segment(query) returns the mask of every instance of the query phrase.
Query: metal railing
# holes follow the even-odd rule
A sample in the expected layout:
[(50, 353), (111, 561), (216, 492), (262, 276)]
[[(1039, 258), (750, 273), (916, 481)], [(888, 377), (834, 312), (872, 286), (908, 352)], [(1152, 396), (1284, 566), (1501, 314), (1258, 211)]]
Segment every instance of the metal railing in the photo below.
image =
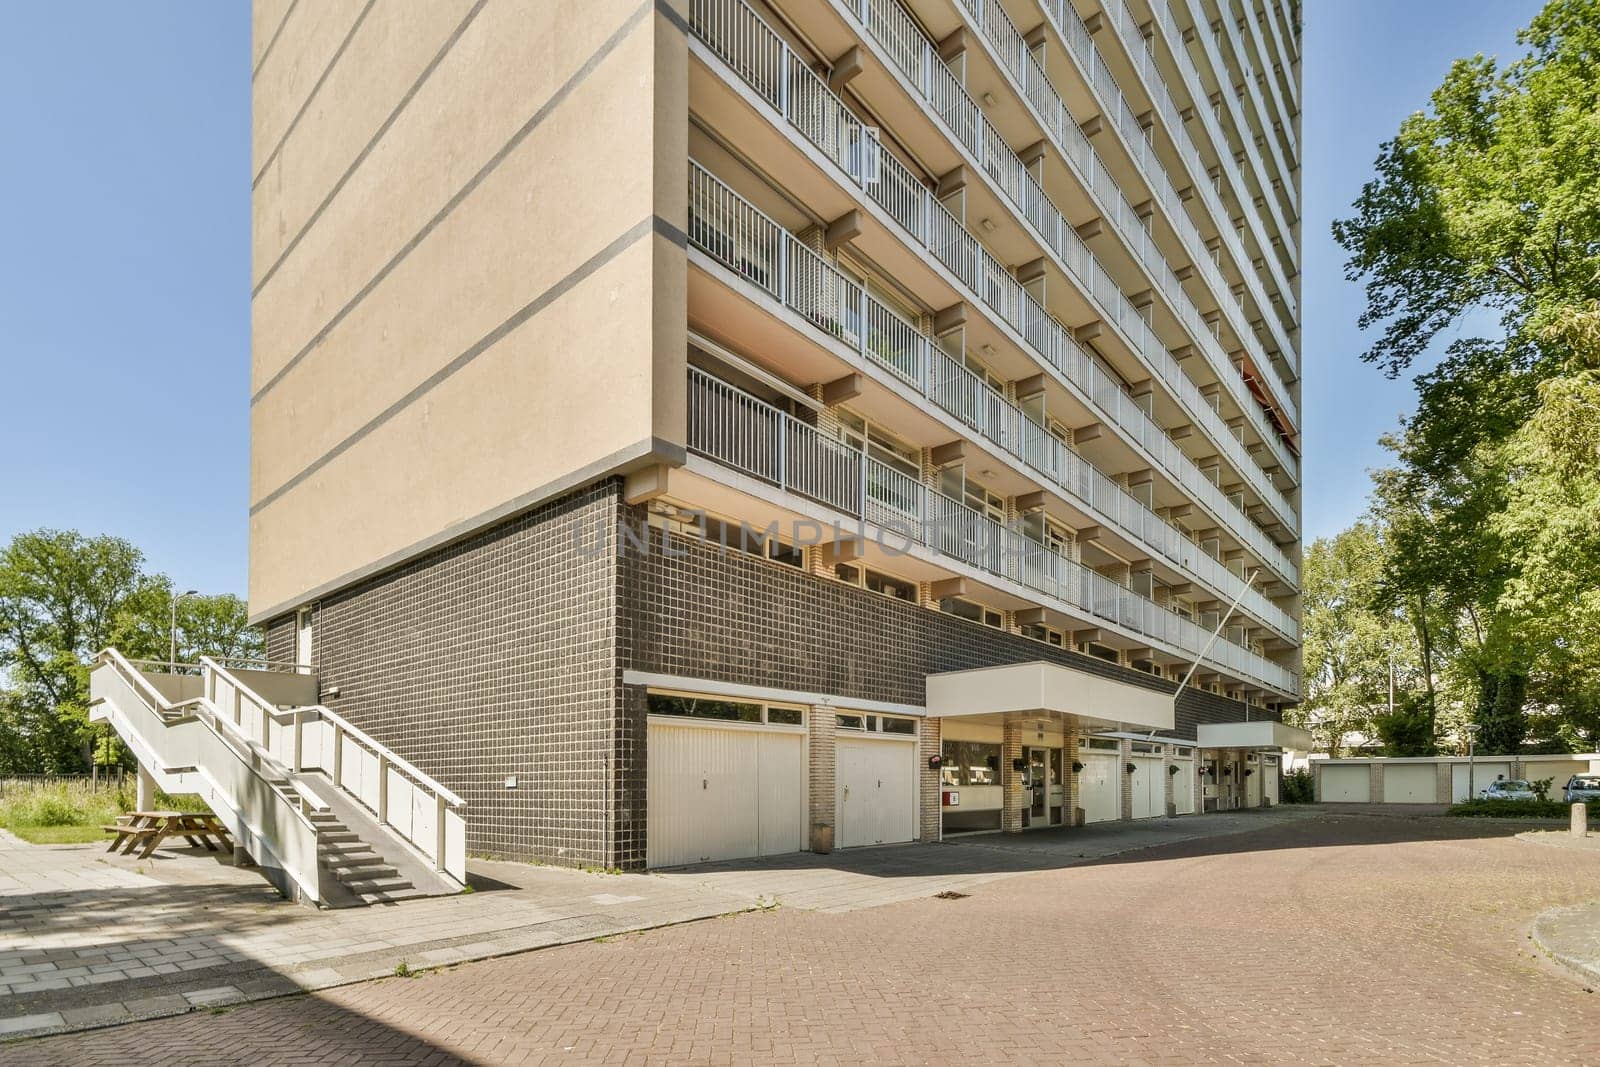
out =
[[(334, 786), (369, 809), (379, 822), (416, 848), (438, 870), (465, 885), (465, 847), (464, 800), (328, 707), (319, 705), (279, 708), (215, 661), (202, 657), (207, 697), (222, 715), (231, 715), (241, 732), (295, 774), (308, 769), (322, 770)], [(307, 792), (303, 781), (295, 786)]]
[[(1228, 139), (1210, 105), (1198, 69), (1188, 51), (1172, 5), (1173, 0), (1152, 0), (1151, 5), (1154, 21), (1169, 50), (1194, 106), (1194, 113), (1214, 146), (1220, 167), (1235, 191), (1241, 211), (1253, 227), (1264, 252), (1272, 248), (1265, 238), (1266, 228), (1236, 161)], [(1292, 292), (1282, 289), (1286, 307), (1295, 310)], [(1207, 207), (1217, 196), (1212, 188)], [(1279, 232), (1287, 237), (1289, 230), (1281, 225)], [(1219, 226), (1226, 240), (1229, 236), (1227, 228)], [(1196, 187), (1204, 190), (1211, 187), (1197, 183)], [(1293, 255), (1293, 247), (1285, 244), (1285, 249)], [(1049, 4), (1065, 0), (1046, 0), (1047, 8)], [(1174, 128), (1169, 117), (1168, 129)]]
[[(1285, 469), (1297, 475), (1298, 466), (1265, 417), (1260, 406), (1151, 235), (1148, 228), (1080, 128), (1019, 31), (995, 0), (958, 0), (982, 28), (1003, 69), (1008, 71), (1063, 155), (1108, 209), (1105, 213), (1163, 292), (1177, 317), (1198, 342), (1213, 371)], [(1062, 0), (1060, 15), (1055, 4), (1045, 4), (1093, 91), (1103, 99), (1103, 112), (1119, 132), (1131, 158), (1143, 174), (1155, 200), (1159, 201), (1194, 268), (1205, 278), (1220, 309), (1243, 344), (1261, 344), (1242, 307), (1186, 209), (1151, 140), (1076, 13)], [(1271, 306), (1222, 208), (1202, 169), (1196, 168), (1194, 182), (1212, 194), (1208, 204), (1247, 284), (1251, 284), (1265, 323), (1272, 326)], [(1298, 412), (1291, 395), (1279, 383), (1275, 397), (1297, 424)], [(1277, 375), (1263, 349), (1256, 354), (1257, 363)], [(1290, 352), (1288, 337), (1278, 331), (1273, 342)], [(897, 0), (856, 0), (862, 3), (893, 5)], [(1292, 308), (1291, 292), (1285, 299)]]
[[(743, 0), (693, 0), (690, 28), (720, 58), (747, 51), (749, 57), (727, 61), (732, 71), (755, 70), (760, 80), (746, 82), (842, 169), (846, 175), (995, 312), (1050, 362), (1065, 330), (896, 158), (879, 148), (874, 136)], [(1176, 399), (1287, 528), (1298, 531), (1298, 514), (1162, 342), (1021, 163), (989, 125), (925, 38), (891, 0), (865, 0), (885, 24), (890, 41), (919, 40), (927, 53), (917, 68), (933, 81), (930, 99), (953, 101), (959, 129), (969, 117), (988, 137), (991, 173), (1023, 209), (1067, 271), (1080, 280), (1134, 349), (1141, 353)], [(1192, 304), (1178, 304), (1194, 312), (1193, 331), (1225, 384), (1236, 381), (1245, 392), (1239, 409), (1255, 417), (1262, 438), (1292, 473), (1297, 469), (1290, 455)], [(1102, 165), (1103, 180), (1148, 240), (1148, 235)], [(1156, 252), (1155, 260), (1168, 275), (1168, 287), (1186, 302), (1181, 285)], [(788, 77), (778, 78), (771, 72), (787, 68)], [(797, 117), (796, 99), (806, 102)]]
[[(900, 71), (943, 119), (954, 138), (971, 153), (1070, 276), (1074, 277), (1169, 389), (1192, 420), (1205, 428), (1239, 473), (1291, 531), (1298, 531), (1298, 516), (1291, 505), (1212, 408), (1140, 312), (1088, 248), (940, 58), (937, 49), (894, 0), (843, 0), (865, 26), (898, 24), (895, 40), (916, 34), (921, 46), (915, 64)], [(1150, 273), (1195, 345), (1206, 356), (1214, 373), (1283, 464), (1293, 473), (1297, 467), (1244, 381), (1160, 251), (1144, 223), (1058, 98), (1055, 120), (1044, 120), (1066, 159), (1101, 202), (1102, 211)], [(1207, 255), (1193, 261), (1202, 270), (1218, 270)], [(993, 7), (990, 24), (1006, 20), (1003, 12)], [(1240, 327), (1241, 339), (1254, 337), (1249, 328)], [(1286, 410), (1298, 414), (1285, 391)], [(701, 0), (707, 3), (742, 3), (738, 0)], [(1219, 307), (1230, 310), (1230, 300), (1219, 300)], [(1261, 365), (1271, 367), (1263, 354)]]
[[(886, 546), (906, 539), (1057, 600), (1087, 620), (1103, 620), (1191, 656), (1201, 656), (1212, 639), (1210, 631), (1013, 529), (844, 443), (835, 440), (749, 394), (694, 367), (689, 368), (688, 446), (691, 451), (887, 532)], [(1290, 696), (1298, 696), (1299, 684), (1293, 672), (1246, 648), (1218, 638), (1204, 658), (1222, 670)]]
[[(689, 237), (691, 244), (797, 311), (818, 329), (846, 343), (923, 395), (939, 401), (954, 396), (946, 378), (974, 377), (913, 326), (871, 296), (691, 158), (689, 166)], [(1195, 500), (1212, 510), (1257, 557), (1292, 585), (1298, 582), (1298, 571), (1284, 552), (1222, 492), (1134, 400), (1085, 353), (1062, 325), (1048, 315), (1014, 279), (1002, 290), (1023, 309), (1022, 331), (1030, 346), (1084, 396), (1085, 402), (1132, 438)], [(1005, 426), (979, 423), (962, 408), (952, 413), (1018, 455), (1020, 434), (1005, 435)], [(1152, 515), (1151, 520), (1181, 538), (1177, 531)], [(1150, 529), (1151, 522), (1141, 521), (1134, 529)]]
[[(165, 774), (194, 773), (207, 782), (206, 800), (228, 825), (236, 841), (255, 851), (262, 848), (311, 901), (322, 901), (318, 851), (319, 829), (309, 816), (328, 807), (314, 792), (290, 780), (288, 769), (228, 715), (223, 714), (209, 695), (172, 699), (160, 691), (146, 675), (113, 648), (100, 651), (91, 670), (91, 719), (108, 719), (144, 763)], [(192, 686), (195, 680), (187, 676), (182, 680)]]

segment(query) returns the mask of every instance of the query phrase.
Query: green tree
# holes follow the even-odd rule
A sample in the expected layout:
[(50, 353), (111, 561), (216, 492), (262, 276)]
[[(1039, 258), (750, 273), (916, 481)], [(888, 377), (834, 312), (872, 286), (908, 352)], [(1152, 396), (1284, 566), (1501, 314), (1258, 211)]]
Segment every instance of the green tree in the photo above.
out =
[(1593, 443), (1594, 391), (1574, 337), (1574, 310), (1595, 306), (1600, 282), (1600, 0), (1553, 0), (1519, 37), (1529, 53), (1503, 68), (1482, 56), (1456, 62), (1424, 112), (1412, 114), (1379, 153), (1375, 176), (1333, 233), (1348, 252), (1347, 277), (1366, 283), (1367, 305), (1360, 324), (1381, 331), (1364, 357), (1394, 376), (1411, 369), (1441, 333), (1481, 310), (1498, 314), (1501, 336), (1456, 340), (1433, 369), (1417, 376), (1418, 409), (1387, 442), (1398, 464), (1375, 475), (1375, 508), (1391, 550), (1382, 585), (1387, 604), (1408, 603), (1430, 661), (1466, 682), (1485, 748), (1512, 752), (1527, 732), (1528, 705), (1560, 700), (1569, 716), (1593, 715), (1595, 674), (1575, 645), (1587, 638), (1584, 588), (1599, 560), (1585, 480), (1570, 473)]
[[(164, 660), (168, 657), (172, 585), (166, 577), (147, 573), (143, 554), (128, 541), (113, 537), (88, 537), (76, 532), (43, 529), (18, 535), (0, 550), (0, 754), (0, 771), (66, 773), (84, 770), (97, 747), (115, 749), (104, 727), (88, 723), (88, 668), (98, 651), (113, 645), (130, 657)], [(233, 595), (188, 597), (179, 603), (180, 658), (190, 662), (202, 655), (258, 659), (263, 647), (261, 633), (248, 625), (245, 603)]]
[(1415, 629), (1403, 613), (1383, 605), (1380, 596), (1388, 550), (1374, 522), (1362, 521), (1332, 538), (1319, 538), (1308, 547), (1302, 568), (1303, 647), (1306, 699), (1290, 716), (1312, 732), (1322, 750), (1338, 756), (1346, 734), (1357, 731), (1371, 733), (1375, 717), (1387, 708), (1391, 656), (1400, 687), (1414, 687), (1422, 669)]
[(25, 768), (46, 772), (76, 771), (85, 767), (94, 732), (88, 725), (88, 662), (126, 622), (127, 605), (148, 593), (152, 579), (143, 570), (143, 556), (129, 541), (111, 537), (86, 537), (76, 532), (45, 529), (19, 535), (0, 551), (0, 668), (9, 680), (9, 693), (0, 708), (0, 729), (11, 737), (5, 746)]

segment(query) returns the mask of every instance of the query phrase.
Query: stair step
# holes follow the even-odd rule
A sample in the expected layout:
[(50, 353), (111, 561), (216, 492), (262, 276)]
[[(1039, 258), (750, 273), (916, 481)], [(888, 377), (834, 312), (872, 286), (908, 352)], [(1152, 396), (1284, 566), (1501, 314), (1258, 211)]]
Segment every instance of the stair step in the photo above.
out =
[(344, 827), (336, 830), (328, 830), (319, 832), (319, 841), (334, 844), (352, 842), (359, 843), (359, 837), (353, 832)]
[(382, 856), (374, 852), (369, 852), (356, 854), (319, 857), (324, 865), (331, 869), (360, 868), (383, 865), (387, 862)]
[(346, 886), (359, 882), (364, 884), (397, 877), (399, 872), (394, 866), (382, 862), (375, 864), (350, 868), (338, 867), (329, 868), (336, 878)]
[(358, 895), (378, 893), (387, 893), (395, 891), (413, 889), (413, 883), (408, 880), (397, 876), (371, 879), (354, 879), (347, 881), (340, 879), (345, 888)]
[(326, 835), (320, 835), (319, 840), (319, 856), (344, 856), (373, 851), (370, 845), (361, 840), (339, 841), (326, 841)]

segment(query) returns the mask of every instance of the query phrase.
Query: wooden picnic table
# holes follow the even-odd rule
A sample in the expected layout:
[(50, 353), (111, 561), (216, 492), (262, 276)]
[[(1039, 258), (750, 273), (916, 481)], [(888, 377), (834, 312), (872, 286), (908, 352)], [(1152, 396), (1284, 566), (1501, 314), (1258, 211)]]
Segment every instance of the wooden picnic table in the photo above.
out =
[(191, 847), (204, 847), (209, 851), (218, 851), (219, 844), (231, 847), (231, 840), (226, 829), (212, 813), (190, 813), (170, 811), (131, 812), (120, 818), (117, 824), (102, 827), (114, 836), (106, 851), (117, 851), (120, 846), (122, 854), (130, 854), (141, 845), (140, 858), (149, 858), (165, 839), (175, 836), (183, 837)]

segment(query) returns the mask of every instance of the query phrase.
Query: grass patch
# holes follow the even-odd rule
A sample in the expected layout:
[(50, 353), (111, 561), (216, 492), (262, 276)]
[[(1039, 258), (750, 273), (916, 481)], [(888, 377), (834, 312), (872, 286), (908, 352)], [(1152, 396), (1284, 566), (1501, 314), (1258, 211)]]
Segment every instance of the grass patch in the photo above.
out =
[[(43, 783), (19, 781), (0, 781), (0, 825), (25, 840), (38, 844), (82, 843), (106, 840), (107, 836), (101, 827), (115, 822), (118, 817), (134, 809), (136, 801), (135, 784), (127, 779), (115, 788), (104, 784), (97, 789), (85, 781)], [(156, 809), (189, 812), (210, 811), (199, 796), (191, 794), (170, 795), (158, 790), (156, 797)]]
[(1570, 806), (1563, 801), (1545, 800), (1474, 799), (1452, 805), (1446, 813), (1451, 816), (1469, 818), (1498, 818), (1564, 820), (1570, 818)]

